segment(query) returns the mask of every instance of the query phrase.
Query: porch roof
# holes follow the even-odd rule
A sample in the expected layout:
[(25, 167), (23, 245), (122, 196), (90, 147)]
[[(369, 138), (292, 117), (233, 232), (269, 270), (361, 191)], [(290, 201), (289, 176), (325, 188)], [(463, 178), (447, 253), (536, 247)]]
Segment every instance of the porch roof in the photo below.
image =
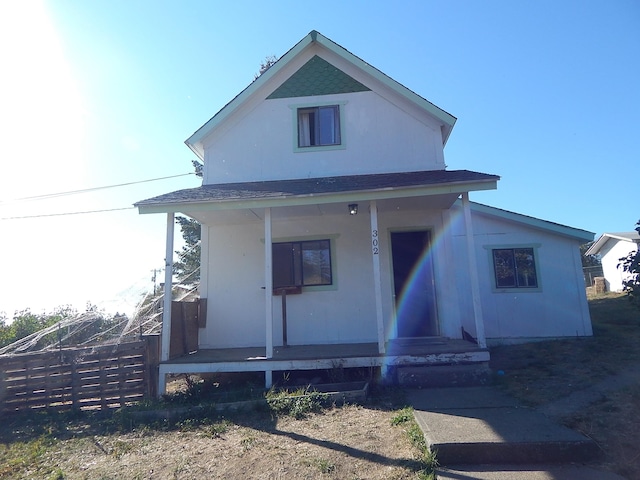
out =
[(303, 205), (355, 200), (368, 200), (457, 193), (479, 190), (495, 189), (500, 176), (464, 170), (433, 170), (426, 171), (374, 174), (255, 182), (210, 184), (195, 188), (180, 190), (143, 200), (135, 204), (141, 213), (179, 212), (188, 209), (216, 210), (294, 205)]

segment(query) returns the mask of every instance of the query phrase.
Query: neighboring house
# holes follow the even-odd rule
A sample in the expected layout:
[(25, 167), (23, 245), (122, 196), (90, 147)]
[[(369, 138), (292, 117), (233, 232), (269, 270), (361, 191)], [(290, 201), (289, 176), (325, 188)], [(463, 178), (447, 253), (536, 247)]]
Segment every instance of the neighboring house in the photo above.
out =
[(636, 231), (631, 232), (611, 233), (604, 233), (591, 246), (585, 253), (585, 255), (599, 255), (601, 259), (603, 274), (605, 278), (606, 288), (607, 291), (618, 292), (623, 290), (623, 281), (628, 279), (630, 275), (622, 270), (622, 267), (618, 268), (621, 258), (625, 257), (630, 253), (637, 252), (640, 241), (640, 234)]
[[(487, 342), (508, 342), (592, 334), (578, 246), (593, 239), (592, 233), (470, 202), (468, 192), (496, 189), (499, 176), (465, 170), (446, 170), (443, 151), (456, 119), (314, 30), (185, 141), (204, 164), (203, 185), (137, 202), (140, 213), (167, 213), (167, 258), (172, 258), (174, 213), (186, 214), (202, 223), (201, 297), (208, 302), (200, 324), (197, 354), (169, 360), (169, 337), (163, 336), (160, 392), (164, 387), (164, 374), (228, 371), (264, 371), (266, 384), (271, 385), (273, 371), (372, 366), (391, 372), (403, 365), (438, 365), (489, 361)], [(163, 329), (169, 331), (171, 318), (165, 313)]]

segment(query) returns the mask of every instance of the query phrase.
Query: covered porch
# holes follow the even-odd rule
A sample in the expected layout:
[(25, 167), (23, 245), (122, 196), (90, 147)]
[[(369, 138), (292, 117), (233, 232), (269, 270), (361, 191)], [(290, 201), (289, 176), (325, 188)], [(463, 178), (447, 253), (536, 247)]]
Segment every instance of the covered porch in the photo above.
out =
[[(497, 176), (465, 171), (428, 171), (235, 184), (204, 185), (197, 189), (176, 192), (137, 203), (141, 213), (167, 213), (167, 231), (165, 285), (171, 285), (174, 214), (181, 211), (207, 226), (202, 233), (203, 246), (201, 264), (207, 269), (200, 281), (201, 298), (208, 301), (206, 317), (199, 331), (198, 353), (170, 360), (170, 335), (162, 335), (159, 392), (164, 392), (166, 374), (264, 371), (266, 387), (271, 386), (273, 371), (368, 367), (392, 368), (399, 365), (442, 365), (488, 361), (480, 301), (468, 192), (495, 188)], [(448, 267), (452, 252), (448, 237), (439, 243), (441, 250), (431, 250), (428, 243), (416, 249), (415, 264), (408, 265), (403, 282), (411, 278), (413, 265), (419, 265), (427, 253), (437, 259), (439, 270), (424, 284), (429, 302), (432, 328), (424, 331), (394, 330), (401, 290), (394, 291), (397, 279), (392, 250), (394, 232), (425, 232), (438, 236), (447, 229), (449, 207), (462, 196), (470, 289), (463, 293), (473, 299), (473, 316), (467, 319), (478, 345), (458, 340), (463, 322), (457, 309), (456, 286)], [(338, 279), (316, 287), (303, 285), (301, 297), (291, 299), (292, 322), (286, 321), (284, 297), (281, 310), (275, 300), (273, 245), (277, 242), (302, 240), (325, 240), (331, 259), (342, 258), (338, 266), (326, 261)], [(164, 297), (163, 332), (171, 331), (170, 294)], [(435, 282), (440, 284), (441, 300), (437, 307)]]
[(468, 365), (487, 363), (490, 357), (487, 348), (465, 340), (434, 337), (415, 339), (394, 339), (386, 342), (384, 352), (380, 352), (378, 343), (335, 344), (313, 345), (277, 346), (273, 348), (273, 354), (268, 357), (266, 347), (229, 348), (219, 349), (204, 349), (166, 361), (161, 362), (159, 366), (159, 392), (164, 392), (166, 385), (166, 375), (175, 374), (265, 372), (266, 387), (270, 386), (272, 373), (278, 371), (311, 370), (328, 370), (338, 368), (360, 368), (364, 367), (381, 368), (382, 377), (388, 376), (390, 371), (398, 367), (421, 366)]

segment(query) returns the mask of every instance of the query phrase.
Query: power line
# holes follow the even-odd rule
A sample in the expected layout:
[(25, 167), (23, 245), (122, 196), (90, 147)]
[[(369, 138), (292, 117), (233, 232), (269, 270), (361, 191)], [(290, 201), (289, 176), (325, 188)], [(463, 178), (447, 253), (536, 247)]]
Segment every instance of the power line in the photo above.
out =
[[(54, 193), (25, 197), (3, 201), (0, 201), (0, 205), (10, 203), (39, 200), (64, 196), (91, 192), (101, 190), (150, 182), (169, 179), (196, 174), (193, 172), (150, 179), (143, 180), (124, 183), (105, 186), (95, 187), (63, 192)], [(18, 218), (28, 218), (26, 217), (15, 217)], [(93, 213), (92, 211), (87, 213)]]
[(128, 207), (108, 209), (97, 210), (87, 211), (69, 212), (48, 214), (44, 214), (24, 216), (8, 217), (4, 217), (0, 218), (0, 220), (10, 220), (27, 219), (48, 217), (52, 217), (73, 215), (88, 214), (108, 212), (127, 210), (135, 209), (137, 207)]

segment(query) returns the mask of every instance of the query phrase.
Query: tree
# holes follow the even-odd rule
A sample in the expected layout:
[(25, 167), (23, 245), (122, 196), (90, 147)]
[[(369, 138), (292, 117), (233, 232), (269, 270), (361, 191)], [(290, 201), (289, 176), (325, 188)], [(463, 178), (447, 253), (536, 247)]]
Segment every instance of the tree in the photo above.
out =
[(269, 55), (262, 61), (260, 65), (259, 72), (256, 74), (254, 74), (254, 81), (267, 71), (268, 69), (278, 61), (277, 57), (273, 55)]
[(179, 259), (174, 265), (174, 273), (178, 276), (178, 280), (183, 283), (192, 284), (199, 282), (200, 276), (200, 261), (201, 247), (200, 243), (201, 235), (201, 227), (200, 223), (193, 219), (181, 216), (176, 216), (175, 222), (180, 225), (182, 234), (185, 244), (180, 251), (175, 252), (179, 255)]
[(582, 268), (595, 267), (601, 267), (601, 260), (599, 255), (585, 255), (586, 251), (596, 242), (593, 241), (580, 245), (580, 252), (582, 264)]
[[(640, 248), (635, 252), (631, 252), (625, 257), (621, 258), (617, 268), (622, 267), (622, 270), (630, 276), (625, 280), (623, 280), (623, 290), (627, 295), (631, 302), (640, 308)], [(640, 220), (637, 221), (635, 230), (640, 234)]]
[(53, 325), (63, 320), (71, 317), (77, 313), (71, 306), (60, 306), (50, 313), (35, 314), (28, 308), (15, 313), (11, 323), (7, 323), (6, 319), (0, 319), (0, 347), (3, 347)]
[(198, 160), (193, 160), (191, 161), (195, 171), (195, 175), (201, 178), (203, 177), (203, 170), (204, 166), (202, 162)]

